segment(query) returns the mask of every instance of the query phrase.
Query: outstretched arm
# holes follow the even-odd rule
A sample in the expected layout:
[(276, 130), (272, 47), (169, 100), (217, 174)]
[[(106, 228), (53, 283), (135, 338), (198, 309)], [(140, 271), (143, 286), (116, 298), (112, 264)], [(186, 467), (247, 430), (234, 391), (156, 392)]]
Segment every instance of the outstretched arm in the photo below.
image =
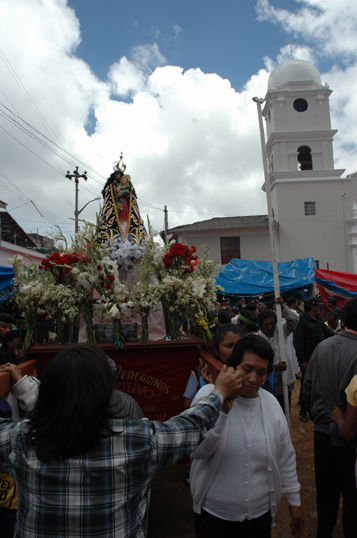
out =
[(36, 403), (39, 389), (40, 382), (36, 377), (25, 375), (23, 376), (18, 366), (12, 363), (7, 363), (0, 366), (0, 371), (8, 371), (10, 374), (12, 385), (11, 389), (17, 400), (20, 407), (28, 414), (33, 410)]
[(154, 431), (153, 441), (156, 448), (156, 469), (161, 469), (166, 467), (177, 461), (184, 456), (192, 452), (203, 438), (206, 431), (213, 427), (219, 414), (223, 401), (234, 396), (241, 387), (241, 374), (232, 368), (224, 365), (221, 370), (216, 379), (214, 391), (193, 404), (191, 408), (163, 423), (153, 421)]

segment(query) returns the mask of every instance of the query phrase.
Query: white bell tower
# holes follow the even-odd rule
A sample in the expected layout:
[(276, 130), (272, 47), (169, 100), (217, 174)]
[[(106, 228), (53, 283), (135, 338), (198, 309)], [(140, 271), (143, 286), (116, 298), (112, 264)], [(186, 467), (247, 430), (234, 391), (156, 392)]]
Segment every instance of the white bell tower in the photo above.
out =
[(332, 92), (327, 85), (322, 86), (319, 72), (311, 63), (292, 58), (277, 67), (269, 76), (268, 90), (263, 114), (266, 120), (268, 141), (267, 150), (270, 171), (277, 179), (281, 177), (287, 178), (296, 175), (297, 171), (309, 171), (309, 177), (321, 177), (321, 171), (333, 177), (339, 177), (343, 171), (334, 171), (332, 140), (337, 131), (331, 129), (329, 102), (329, 97)]
[(337, 131), (331, 128), (329, 98), (332, 92), (326, 84), (322, 85), (320, 74), (316, 67), (308, 61), (291, 58), (274, 69), (270, 75), (263, 114), (266, 121), (267, 141), (266, 145), (272, 204), (275, 219), (278, 224), (278, 240), (280, 261), (284, 261), (296, 258), (313, 257), (321, 268), (342, 271), (352, 271), (350, 225), (346, 221), (351, 219), (353, 200), (357, 200), (356, 180), (352, 182), (350, 176), (342, 179), (344, 169), (334, 169), (333, 148), (333, 138)]

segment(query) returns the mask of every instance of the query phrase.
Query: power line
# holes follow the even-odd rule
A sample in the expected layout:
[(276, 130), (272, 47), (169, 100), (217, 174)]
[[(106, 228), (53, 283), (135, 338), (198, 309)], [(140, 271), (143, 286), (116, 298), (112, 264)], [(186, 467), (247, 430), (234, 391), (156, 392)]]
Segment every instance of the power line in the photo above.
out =
[[(0, 115), (6, 119), (25, 134), (42, 145), (45, 148), (49, 151), (53, 153), (58, 157), (64, 160), (71, 166), (72, 162), (64, 156), (53, 150), (53, 148), (44, 140), (43, 140), (38, 136), (25, 127), (19, 122), (4, 111), (0, 110)], [(3, 106), (0, 102), (0, 106)]]
[[(90, 172), (90, 179), (92, 179), (102, 187), (103, 184), (106, 180), (105, 176), (99, 173), (62, 147), (41, 132), (20, 116), (12, 111), (11, 109), (4, 104), (0, 102), (0, 107), (3, 107), (8, 113), (4, 112), (4, 110), (0, 111), (0, 112), (6, 119), (14, 124), (23, 132), (51, 151), (58, 157), (63, 160), (68, 164), (75, 167), (75, 163), (78, 162), (86, 169)], [(163, 208), (158, 208), (151, 203), (139, 198), (138, 199), (139, 201), (157, 210), (164, 211)], [(21, 122), (31, 129), (28, 129), (19, 123)], [(93, 194), (93, 191), (88, 191)], [(54, 148), (51, 147), (52, 144)]]
[(16, 185), (5, 173), (6, 172), (0, 170), (0, 182), (4, 187), (7, 190), (23, 201), (28, 200), (28, 198)]
[(52, 168), (62, 176), (64, 174), (54, 166), (47, 161), (41, 157), (35, 152), (28, 147), (27, 145), (20, 141), (17, 137), (12, 134), (6, 129), (0, 125), (0, 129), (7, 133), (10, 137), (17, 141), (18, 143), (24, 147), (31, 153), (39, 159), (50, 167)]
[[(4, 104), (0, 102), (0, 106), (8, 112), (0, 109), (0, 114), (25, 134), (39, 143), (49, 151), (53, 153), (68, 164), (72, 166), (76, 160), (87, 169), (91, 172), (91, 177), (97, 184), (102, 185), (106, 178), (84, 163), (41, 132)], [(52, 165), (45, 159), (44, 159), (22, 142), (14, 135), (4, 128), (0, 128), (43, 162), (52, 168), (62, 176), (62, 172)], [(164, 212), (163, 208), (158, 208), (151, 203), (139, 198), (138, 199), (140, 202), (155, 210)], [(96, 196), (97, 194), (87, 188), (84, 189)], [(25, 128), (25, 125), (30, 128)], [(99, 180), (95, 177), (101, 178)]]
[[(79, 159), (40, 131), (13, 111), (8, 107), (0, 102), (0, 106), (4, 108), (8, 113), (2, 111), (6, 116), (8, 120), (14, 123), (22, 130), (44, 145), (59, 157), (72, 166), (74, 166), (77, 161), (85, 168), (91, 172), (92, 179), (101, 185), (106, 178), (84, 163)], [(20, 122), (24, 124), (34, 132), (32, 132), (25, 128)], [(51, 145), (55, 147), (51, 149)], [(99, 178), (97, 180), (95, 176)]]
[(50, 134), (53, 134), (52, 130), (47, 121), (37, 106), (31, 95), (21, 80), (16, 71), (6, 56), (3, 50), (0, 48), (0, 55), (6, 67), (14, 79), (16, 83), (20, 89), (24, 94), (32, 109), (42, 123)]
[(3, 91), (3, 90), (0, 89), (0, 93), (7, 102), (8, 102), (10, 106), (12, 106), (15, 111), (17, 111), (17, 109), (13, 102), (9, 99)]
[(149, 202), (147, 202), (143, 200), (138, 197), (137, 196), (137, 200), (144, 204), (145, 204), (151, 208), (159, 211), (164, 211), (164, 209), (163, 208), (159, 208), (155, 206)]

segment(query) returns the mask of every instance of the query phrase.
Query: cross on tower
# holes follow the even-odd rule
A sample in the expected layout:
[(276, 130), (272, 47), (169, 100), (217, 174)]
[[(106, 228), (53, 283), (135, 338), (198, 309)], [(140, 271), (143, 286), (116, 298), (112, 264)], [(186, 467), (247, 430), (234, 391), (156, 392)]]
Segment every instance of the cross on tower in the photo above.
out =
[(293, 58), (293, 45), (297, 44), (291, 40), (290, 41), (285, 44), (288, 45), (289, 45), (290, 51), (290, 58)]

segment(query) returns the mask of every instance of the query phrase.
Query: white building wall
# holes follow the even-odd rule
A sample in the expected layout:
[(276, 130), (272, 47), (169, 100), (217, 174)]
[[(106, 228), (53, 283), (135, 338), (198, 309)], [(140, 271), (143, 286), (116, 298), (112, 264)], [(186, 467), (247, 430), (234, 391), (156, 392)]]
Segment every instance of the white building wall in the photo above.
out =
[(241, 259), (260, 260), (264, 261), (271, 260), (271, 255), (270, 246), (269, 235), (268, 231), (265, 233), (246, 235), (241, 236)]
[[(268, 133), (273, 132), (290, 132), (293, 130), (299, 131), (314, 130), (327, 130), (331, 128), (328, 95), (331, 91), (322, 89), (317, 96), (316, 91), (306, 92), (298, 90), (294, 91), (285, 90), (275, 91), (279, 96), (277, 100), (272, 100), (271, 115), (270, 117), (274, 119), (273, 125), (269, 127)], [(296, 111), (293, 107), (293, 103), (296, 98), (302, 98), (306, 100), (308, 104), (308, 109), (303, 112)], [(321, 92), (325, 93), (324, 99), (318, 99), (318, 95), (321, 95)]]
[(240, 237), (240, 254), (242, 259), (263, 260), (271, 260), (269, 237), (268, 229), (261, 232), (245, 232), (241, 230), (233, 231), (224, 231), (205, 233), (207, 234), (189, 232), (184, 236), (179, 234), (179, 240), (185, 242), (190, 246), (195, 245), (200, 256), (202, 256), (205, 249), (204, 245), (207, 244), (209, 249), (208, 257), (217, 264), (221, 266), (221, 250), (220, 237)]
[[(280, 259), (286, 261), (295, 258), (301, 258), (310, 256), (319, 261), (321, 268), (339, 271), (348, 271), (351, 262), (348, 258), (346, 244), (346, 235), (344, 214), (346, 210), (342, 194), (343, 185), (342, 181), (320, 181), (290, 184), (281, 183), (275, 193), (275, 202), (279, 208), (278, 220), (279, 224)], [(316, 201), (316, 215), (305, 215), (304, 208), (304, 201)]]
[(195, 233), (191, 232), (184, 235), (179, 234), (179, 241), (186, 243), (190, 246), (192, 245), (196, 246), (199, 256), (203, 255), (205, 251), (205, 245), (207, 245), (209, 250), (208, 258), (215, 261), (215, 262), (220, 264), (221, 260), (220, 253), (220, 241), (219, 237), (209, 234)]
[(25, 261), (32, 261), (38, 265), (46, 256), (36, 251), (12, 244), (2, 240), (0, 243), (0, 265), (5, 266), (11, 267), (11, 263), (10, 260), (17, 254), (23, 256)]

